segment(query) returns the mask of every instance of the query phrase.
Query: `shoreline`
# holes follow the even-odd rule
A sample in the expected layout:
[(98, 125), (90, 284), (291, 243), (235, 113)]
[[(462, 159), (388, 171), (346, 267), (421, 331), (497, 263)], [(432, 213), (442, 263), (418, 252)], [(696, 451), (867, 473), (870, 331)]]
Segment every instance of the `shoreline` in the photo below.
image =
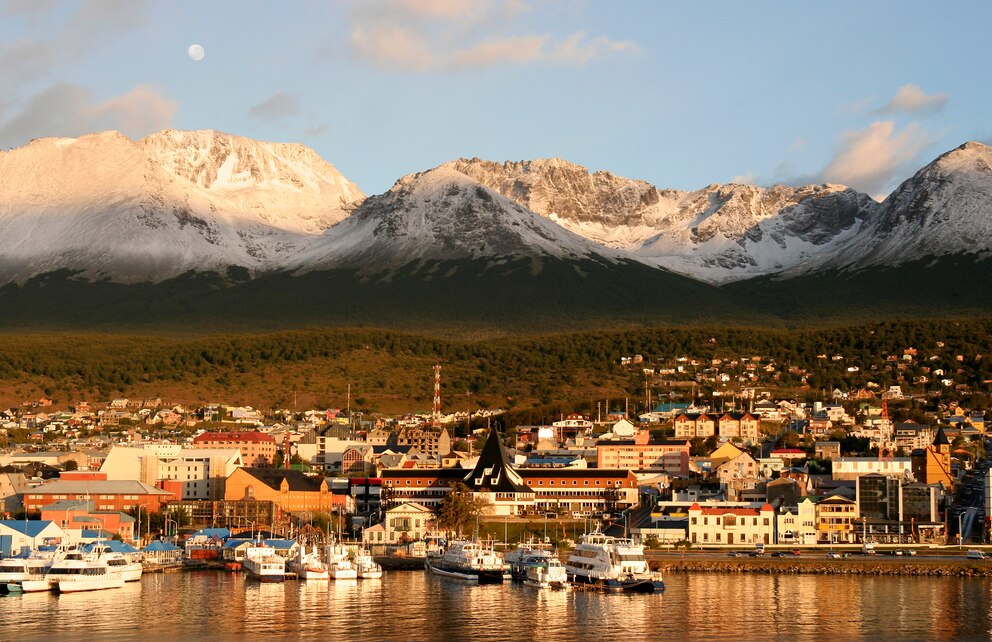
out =
[(656, 559), (649, 559), (650, 568), (664, 573), (745, 573), (811, 575), (942, 576), (992, 577), (992, 563), (973, 560), (960, 559), (932, 561), (859, 559), (804, 559), (800, 558), (704, 560), (690, 559)]

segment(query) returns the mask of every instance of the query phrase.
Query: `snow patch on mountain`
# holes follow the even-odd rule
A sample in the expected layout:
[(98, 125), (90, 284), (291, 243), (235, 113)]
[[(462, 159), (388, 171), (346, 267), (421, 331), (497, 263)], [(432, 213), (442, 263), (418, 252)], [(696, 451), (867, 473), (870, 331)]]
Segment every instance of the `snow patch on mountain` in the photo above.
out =
[(612, 261), (630, 258), (625, 253), (605, 248), (566, 230), (450, 167), (442, 167), (403, 177), (385, 194), (368, 198), (351, 216), (329, 230), (295, 261), (293, 267), (320, 269), (339, 267), (358, 268), (367, 273), (389, 271), (414, 261), (476, 259), (499, 262), (509, 258), (531, 258), (538, 270), (540, 260), (547, 258), (574, 260), (589, 258)]

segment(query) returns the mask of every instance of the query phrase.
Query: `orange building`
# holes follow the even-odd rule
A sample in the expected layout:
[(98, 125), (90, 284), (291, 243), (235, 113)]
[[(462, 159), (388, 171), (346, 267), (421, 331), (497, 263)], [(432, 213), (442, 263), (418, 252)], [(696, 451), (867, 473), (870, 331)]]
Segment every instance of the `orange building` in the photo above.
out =
[(192, 444), (192, 448), (238, 448), (241, 452), (242, 462), (248, 466), (255, 466), (271, 464), (274, 459), (277, 449), (276, 441), (270, 434), (250, 432), (207, 432), (195, 437)]
[(943, 484), (945, 488), (951, 488), (953, 481), (951, 473), (951, 446), (941, 426), (937, 432), (932, 445), (912, 453), (911, 462), (913, 473), (916, 481), (926, 484)]
[(242, 500), (271, 501), (283, 511), (297, 514), (306, 511), (331, 513), (346, 507), (349, 495), (336, 495), (330, 492), (325, 477), (311, 478), (298, 471), (282, 469), (262, 468), (239, 468), (227, 478), (225, 486), (225, 500)]

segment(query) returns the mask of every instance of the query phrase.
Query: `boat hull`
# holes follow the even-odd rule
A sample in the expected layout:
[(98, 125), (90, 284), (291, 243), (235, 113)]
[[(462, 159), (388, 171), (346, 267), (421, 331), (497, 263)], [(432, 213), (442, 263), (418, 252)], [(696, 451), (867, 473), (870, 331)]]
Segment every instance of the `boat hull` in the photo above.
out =
[(121, 588), (124, 586), (125, 582), (123, 578), (101, 578), (97, 579), (91, 579), (63, 580), (58, 582), (58, 588), (60, 593), (67, 593), (88, 591)]
[(445, 577), (483, 584), (492, 584), (501, 583), (512, 578), (511, 574), (501, 569), (479, 569), (449, 566), (428, 562), (426, 565), (429, 571), (440, 576)]
[(55, 589), (54, 583), (46, 579), (39, 579), (35, 580), (24, 580), (19, 583), (17, 590), (24, 593), (33, 592), (47, 592)]
[(358, 572), (354, 569), (331, 569), (329, 572), (331, 578), (338, 580), (358, 579)]
[(582, 588), (612, 592), (654, 593), (653, 592), (664, 592), (664, 581), (653, 579), (630, 579), (620, 580), (613, 578), (601, 578), (578, 575), (572, 575), (569, 579), (575, 585)]

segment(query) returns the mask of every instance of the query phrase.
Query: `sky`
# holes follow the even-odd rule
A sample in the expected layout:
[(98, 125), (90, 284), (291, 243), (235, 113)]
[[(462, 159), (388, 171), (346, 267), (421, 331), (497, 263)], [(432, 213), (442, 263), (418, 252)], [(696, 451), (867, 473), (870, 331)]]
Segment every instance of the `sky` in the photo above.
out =
[[(845, 1), (487, 0), (169, 0), (0, 0), (0, 151), (20, 146), (39, 136), (74, 136), (113, 128), (135, 139), (163, 129), (212, 129), (263, 140), (306, 143), (368, 194), (383, 193), (400, 177), (464, 156), (500, 161), (557, 157), (666, 188), (697, 189), (713, 183), (842, 183), (881, 198), (935, 157), (971, 139), (992, 144), (992, 87), (987, 54), (992, 2)], [(188, 55), (193, 43), (204, 48), (201, 61)]]

